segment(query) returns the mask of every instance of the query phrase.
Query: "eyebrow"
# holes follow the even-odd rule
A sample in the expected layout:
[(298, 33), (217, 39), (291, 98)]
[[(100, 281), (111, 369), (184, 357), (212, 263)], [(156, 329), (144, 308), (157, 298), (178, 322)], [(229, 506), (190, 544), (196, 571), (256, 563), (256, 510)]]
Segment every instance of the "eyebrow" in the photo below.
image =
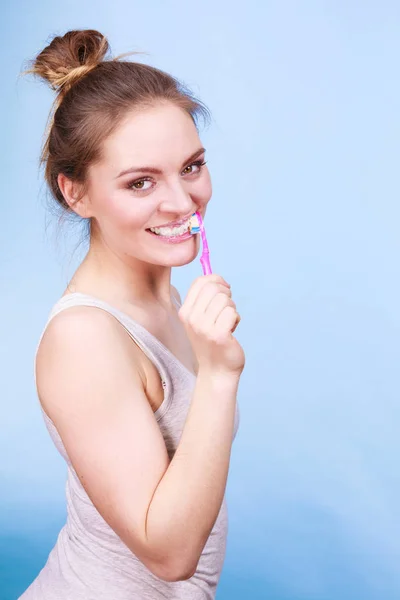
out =
[[(132, 167), (122, 171), (116, 176), (116, 180), (117, 179), (129, 173), (143, 173), (162, 174), (162, 170), (154, 167), (148, 166), (149, 167)], [(183, 163), (181, 168), (183, 169), (185, 166), (189, 164), (195, 160), (201, 155), (206, 152), (206, 148), (200, 148)]]

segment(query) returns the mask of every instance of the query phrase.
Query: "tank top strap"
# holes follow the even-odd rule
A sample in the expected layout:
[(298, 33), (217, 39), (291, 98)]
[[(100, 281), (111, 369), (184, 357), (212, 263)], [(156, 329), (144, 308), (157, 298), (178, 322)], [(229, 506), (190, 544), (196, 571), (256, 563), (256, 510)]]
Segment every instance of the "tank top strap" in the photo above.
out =
[(99, 308), (112, 315), (124, 328), (132, 339), (154, 365), (159, 373), (164, 391), (164, 400), (161, 405), (155, 413), (157, 421), (163, 416), (171, 402), (173, 389), (172, 381), (169, 373), (168, 364), (169, 357), (166, 353), (166, 350), (156, 337), (126, 314), (102, 300), (85, 294), (76, 292), (68, 294), (60, 298), (53, 307), (50, 313), (36, 348), (35, 359), (35, 384), (36, 382), (36, 356), (40, 343), (51, 320), (57, 315), (63, 311), (76, 306), (83, 306)]

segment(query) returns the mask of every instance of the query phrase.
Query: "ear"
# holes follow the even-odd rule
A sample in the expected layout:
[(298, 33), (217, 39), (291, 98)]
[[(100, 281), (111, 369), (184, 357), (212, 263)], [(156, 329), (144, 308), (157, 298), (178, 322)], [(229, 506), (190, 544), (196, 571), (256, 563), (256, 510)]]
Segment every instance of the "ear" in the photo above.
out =
[(61, 172), (56, 179), (60, 190), (66, 202), (75, 213), (84, 218), (89, 218), (93, 215), (90, 212), (90, 205), (88, 196), (84, 192), (82, 184), (77, 182), (73, 181), (63, 174)]

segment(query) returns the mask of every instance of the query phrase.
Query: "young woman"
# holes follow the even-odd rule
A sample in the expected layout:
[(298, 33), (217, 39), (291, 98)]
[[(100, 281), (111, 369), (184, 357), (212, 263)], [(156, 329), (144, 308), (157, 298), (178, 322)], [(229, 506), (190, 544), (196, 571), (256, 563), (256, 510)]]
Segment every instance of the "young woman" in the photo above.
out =
[(224, 559), (227, 530), (225, 492), (232, 443), (238, 426), (237, 390), (245, 359), (242, 348), (232, 334), (239, 320), (228, 283), (219, 275), (201, 276), (193, 283), (183, 304), (171, 281), (171, 268), (193, 262), (199, 250), (199, 236), (187, 234), (189, 216), (198, 209), (203, 216), (211, 196), (210, 178), (195, 121), (204, 108), (170, 75), (140, 63), (107, 59), (108, 41), (95, 30), (73, 31), (55, 39), (36, 58), (31, 69), (59, 92), (43, 155), (47, 183), (56, 201), (67, 211), (73, 211), (89, 223), (90, 240), (89, 251), (51, 312), (38, 348), (36, 360), (36, 383), (46, 425), (69, 470), (66, 489), (68, 518), (43, 570), (21, 597), (25, 600), (156, 600), (160, 599), (195, 600), (214, 598)]

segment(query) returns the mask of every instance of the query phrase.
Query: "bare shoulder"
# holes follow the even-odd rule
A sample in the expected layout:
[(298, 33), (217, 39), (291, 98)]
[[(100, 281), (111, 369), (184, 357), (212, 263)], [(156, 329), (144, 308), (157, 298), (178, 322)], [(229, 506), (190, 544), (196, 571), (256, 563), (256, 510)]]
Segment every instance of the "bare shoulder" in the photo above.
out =
[(39, 348), (41, 352), (45, 352), (50, 343), (63, 344), (76, 343), (77, 338), (85, 338), (86, 344), (94, 337), (103, 336), (107, 337), (114, 329), (111, 323), (116, 320), (110, 314), (103, 310), (92, 307), (84, 306), (73, 306), (73, 307), (63, 310), (51, 319), (47, 327)]
[(72, 387), (71, 378), (74, 386), (87, 386), (90, 379), (100, 381), (108, 373), (125, 368), (136, 382), (143, 381), (143, 373), (140, 349), (132, 341), (122, 326), (112, 315), (101, 309), (83, 306), (75, 306), (62, 311), (53, 318), (48, 325), (38, 349), (36, 360), (36, 375), (39, 397), (45, 409), (51, 409), (50, 404), (62, 395), (52, 393), (61, 383), (66, 390)]

